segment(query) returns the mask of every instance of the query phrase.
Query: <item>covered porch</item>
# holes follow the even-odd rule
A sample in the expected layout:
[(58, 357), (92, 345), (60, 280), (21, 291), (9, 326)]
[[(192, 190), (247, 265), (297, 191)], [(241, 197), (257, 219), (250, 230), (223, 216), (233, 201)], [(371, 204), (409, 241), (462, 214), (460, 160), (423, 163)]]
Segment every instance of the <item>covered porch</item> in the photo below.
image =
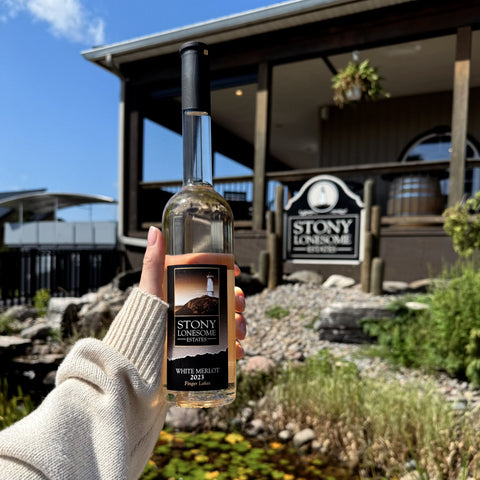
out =
[[(340, 0), (288, 2), (225, 18), (89, 50), (82, 55), (116, 75), (121, 79), (120, 132), (120, 241), (128, 248), (132, 264), (140, 262), (146, 229), (152, 224), (160, 224), (164, 204), (181, 183), (181, 157), (179, 135), (181, 130), (179, 45), (188, 40), (203, 40), (210, 46), (214, 161), (216, 172), (232, 171), (232, 175), (217, 174), (214, 183), (231, 204), (235, 214), (237, 262), (243, 267), (256, 263), (259, 251), (265, 248), (265, 213), (273, 204), (273, 188), (279, 184), (285, 186), (286, 198), (292, 196), (306, 180), (320, 174), (336, 175), (362, 196), (365, 179), (375, 181), (376, 201), (382, 208), (382, 234), (381, 255), (386, 261), (386, 278), (410, 280), (424, 277), (455, 259), (449, 238), (443, 233), (441, 211), (480, 189), (480, 109), (480, 43), (480, 6), (466, 0), (453, 1), (361, 0), (353, 3)], [(340, 108), (334, 105), (330, 78), (351, 60), (353, 52), (378, 68), (390, 97), (374, 102), (362, 102)], [(358, 267), (334, 267), (335, 271), (358, 277)], [(169, 178), (169, 165), (174, 164), (178, 175)], [(302, 267), (285, 263), (284, 271)], [(411, 195), (411, 182), (419, 186)], [(244, 167), (240, 176), (235, 166)]]

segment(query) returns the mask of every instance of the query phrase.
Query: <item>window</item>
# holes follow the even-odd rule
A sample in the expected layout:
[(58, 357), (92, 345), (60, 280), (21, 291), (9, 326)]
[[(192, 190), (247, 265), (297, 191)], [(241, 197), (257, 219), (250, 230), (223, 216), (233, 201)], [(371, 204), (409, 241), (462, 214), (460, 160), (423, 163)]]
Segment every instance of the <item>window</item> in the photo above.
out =
[[(451, 155), (451, 130), (447, 127), (439, 127), (431, 131), (423, 134), (415, 139), (406, 149), (401, 159), (402, 162), (415, 161), (426, 161), (449, 160)], [(465, 174), (465, 180), (464, 191), (466, 195), (473, 196), (480, 188), (480, 168), (467, 168)], [(466, 158), (471, 159), (476, 159), (480, 158), (479, 149), (475, 140), (470, 135), (467, 139), (466, 150)], [(442, 178), (440, 182), (442, 194), (448, 195), (449, 187), (449, 182), (448, 178)]]

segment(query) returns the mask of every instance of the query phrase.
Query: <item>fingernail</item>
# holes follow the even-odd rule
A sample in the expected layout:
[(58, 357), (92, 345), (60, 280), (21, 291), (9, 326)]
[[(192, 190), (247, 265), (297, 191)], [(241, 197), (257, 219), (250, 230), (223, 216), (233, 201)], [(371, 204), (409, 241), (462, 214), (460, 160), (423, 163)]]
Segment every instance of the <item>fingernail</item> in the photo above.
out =
[(147, 241), (147, 245), (150, 246), (151, 246), (155, 245), (157, 238), (157, 234), (158, 230), (156, 227), (152, 226), (151, 225), (148, 232)]

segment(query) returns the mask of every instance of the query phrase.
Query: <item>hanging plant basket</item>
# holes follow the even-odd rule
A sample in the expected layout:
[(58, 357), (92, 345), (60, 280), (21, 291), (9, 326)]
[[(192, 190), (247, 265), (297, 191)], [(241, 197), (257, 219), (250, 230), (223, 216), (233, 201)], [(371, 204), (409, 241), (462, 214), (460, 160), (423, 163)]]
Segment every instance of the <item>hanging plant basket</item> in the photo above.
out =
[(350, 61), (345, 69), (339, 71), (332, 79), (332, 87), (334, 91), (333, 99), (335, 104), (341, 108), (346, 104), (363, 100), (376, 100), (382, 97), (389, 97), (390, 95), (383, 88), (380, 83), (382, 79), (379, 75), (376, 67), (371, 66), (368, 59), (358, 63), (354, 61)]

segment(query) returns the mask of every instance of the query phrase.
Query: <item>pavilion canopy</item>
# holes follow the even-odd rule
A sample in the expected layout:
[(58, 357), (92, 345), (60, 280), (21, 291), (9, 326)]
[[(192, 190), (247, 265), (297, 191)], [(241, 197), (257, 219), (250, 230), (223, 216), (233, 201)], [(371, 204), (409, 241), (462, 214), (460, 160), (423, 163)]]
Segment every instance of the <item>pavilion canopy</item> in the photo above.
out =
[(115, 199), (106, 196), (69, 193), (51, 193), (44, 190), (32, 190), (30, 191), (8, 192), (0, 193), (0, 218), (6, 217), (15, 210), (21, 209), (23, 215), (27, 214), (38, 220), (54, 216), (58, 210), (70, 207), (96, 203), (111, 204), (116, 203)]

